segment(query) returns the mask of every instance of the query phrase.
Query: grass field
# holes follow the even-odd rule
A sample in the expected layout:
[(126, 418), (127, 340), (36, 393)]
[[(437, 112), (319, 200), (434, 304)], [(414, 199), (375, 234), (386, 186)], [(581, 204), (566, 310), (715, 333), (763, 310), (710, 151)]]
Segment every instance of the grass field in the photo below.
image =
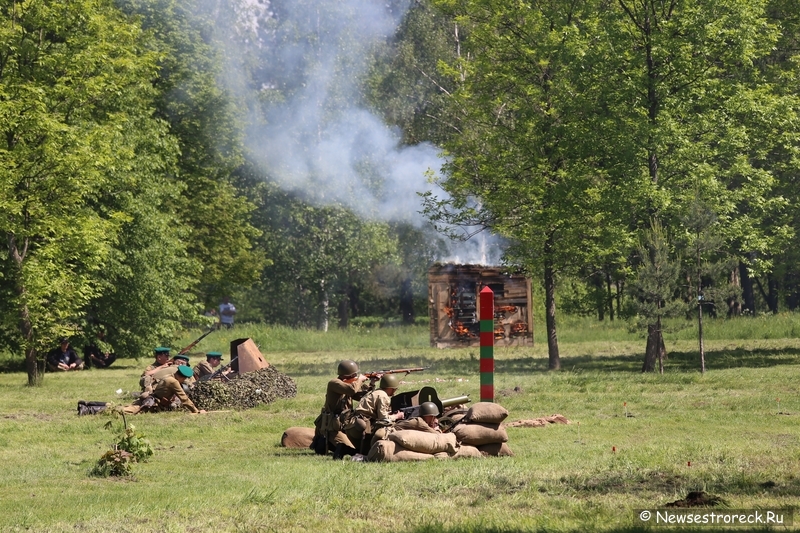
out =
[[(508, 429), (512, 458), (377, 464), (337, 461), (278, 446), (283, 431), (290, 426), (311, 426), (321, 406), (324, 387), (341, 358), (356, 358), (364, 371), (411, 365), (431, 366), (426, 373), (408, 375), (400, 391), (435, 385), (441, 398), (467, 394), (478, 401), (478, 349), (431, 350), (425, 327), (321, 333), (259, 326), (216, 332), (197, 348), (224, 351), (232, 338), (252, 337), (268, 360), (298, 383), (298, 397), (250, 410), (191, 415), (172, 412), (128, 418), (150, 441), (156, 451), (148, 463), (135, 464), (132, 478), (97, 478), (86, 475), (122, 429), (122, 420), (105, 415), (78, 417), (75, 413), (78, 399), (125, 403), (148, 359), (121, 359), (112, 369), (46, 375), (42, 386), (31, 389), (13, 361), (0, 361), (7, 372), (0, 374), (0, 531), (51, 532), (342, 532), (381, 531), (408, 532), (639, 531), (633, 510), (662, 507), (698, 489), (721, 498), (725, 509), (794, 508), (800, 500), (800, 342), (800, 316), (783, 316), (707, 323), (707, 374), (700, 375), (696, 341), (689, 326), (667, 334), (668, 359), (664, 376), (640, 374), (644, 343), (621, 322), (600, 324), (586, 319), (563, 320), (560, 333), (563, 371), (548, 373), (545, 343), (527, 349), (495, 348), (497, 401), (510, 411), (508, 422), (560, 413), (574, 424)], [(173, 346), (186, 345), (201, 332), (186, 332)]]

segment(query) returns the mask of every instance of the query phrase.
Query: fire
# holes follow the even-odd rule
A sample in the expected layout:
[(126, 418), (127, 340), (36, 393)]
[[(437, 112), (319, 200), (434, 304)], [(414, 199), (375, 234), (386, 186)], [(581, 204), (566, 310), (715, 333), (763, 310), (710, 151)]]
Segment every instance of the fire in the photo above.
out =
[(505, 338), (505, 331), (504, 327), (501, 325), (499, 326), (495, 326), (494, 331), (494, 335), (495, 339), (501, 339)]
[(523, 335), (527, 333), (528, 329), (527, 323), (519, 322), (511, 325), (511, 335)]
[(473, 333), (459, 321), (451, 321), (450, 324), (451, 327), (456, 334), (462, 337), (468, 337), (475, 338), (478, 336)]
[(499, 306), (494, 308), (495, 312), (504, 312), (513, 313), (517, 311), (517, 306), (509, 305), (507, 306)]

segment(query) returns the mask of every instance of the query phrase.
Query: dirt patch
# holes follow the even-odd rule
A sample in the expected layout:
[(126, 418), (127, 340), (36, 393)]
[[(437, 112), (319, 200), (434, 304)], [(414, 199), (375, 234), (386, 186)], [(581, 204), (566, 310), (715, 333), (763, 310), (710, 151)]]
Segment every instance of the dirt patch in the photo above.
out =
[(520, 420), (505, 424), (506, 427), (543, 427), (552, 424), (571, 424), (571, 422), (562, 415), (558, 414), (555, 414), (550, 416), (537, 418), (536, 419)]
[(703, 491), (692, 491), (687, 494), (686, 498), (665, 504), (665, 508), (671, 508), (709, 507), (713, 507), (723, 503), (722, 499), (720, 497), (708, 494)]

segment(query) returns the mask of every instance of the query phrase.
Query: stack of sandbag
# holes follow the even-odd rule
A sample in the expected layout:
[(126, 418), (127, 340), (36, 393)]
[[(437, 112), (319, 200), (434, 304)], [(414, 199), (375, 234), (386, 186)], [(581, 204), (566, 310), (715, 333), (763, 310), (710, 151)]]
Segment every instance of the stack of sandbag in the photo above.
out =
[(501, 425), (508, 415), (508, 411), (498, 404), (487, 402), (474, 404), (453, 427), (451, 433), (455, 435), (460, 446), (472, 446), (478, 449), (482, 455), (501, 456), (509, 456), (513, 455), (507, 444), (508, 436), (505, 428)]
[(380, 434), (379, 438), (373, 439), (371, 448), (366, 461), (383, 462), (416, 461), (428, 460), (434, 458), (441, 459), (475, 457), (483, 457), (476, 448), (468, 446), (459, 446), (455, 435), (450, 433), (442, 433), (437, 430), (430, 428), (421, 417), (400, 422), (393, 428)]

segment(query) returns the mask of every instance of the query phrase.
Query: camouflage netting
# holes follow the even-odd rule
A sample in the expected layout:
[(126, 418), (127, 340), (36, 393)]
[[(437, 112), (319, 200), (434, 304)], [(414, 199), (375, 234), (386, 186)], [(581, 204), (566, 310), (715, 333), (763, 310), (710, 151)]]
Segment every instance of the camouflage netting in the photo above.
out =
[(297, 390), (295, 382), (289, 377), (271, 366), (260, 370), (230, 377), (230, 381), (220, 380), (197, 382), (188, 394), (189, 397), (199, 409), (211, 410), (228, 409), (246, 409), (271, 402), (278, 398), (291, 398), (296, 396)]

